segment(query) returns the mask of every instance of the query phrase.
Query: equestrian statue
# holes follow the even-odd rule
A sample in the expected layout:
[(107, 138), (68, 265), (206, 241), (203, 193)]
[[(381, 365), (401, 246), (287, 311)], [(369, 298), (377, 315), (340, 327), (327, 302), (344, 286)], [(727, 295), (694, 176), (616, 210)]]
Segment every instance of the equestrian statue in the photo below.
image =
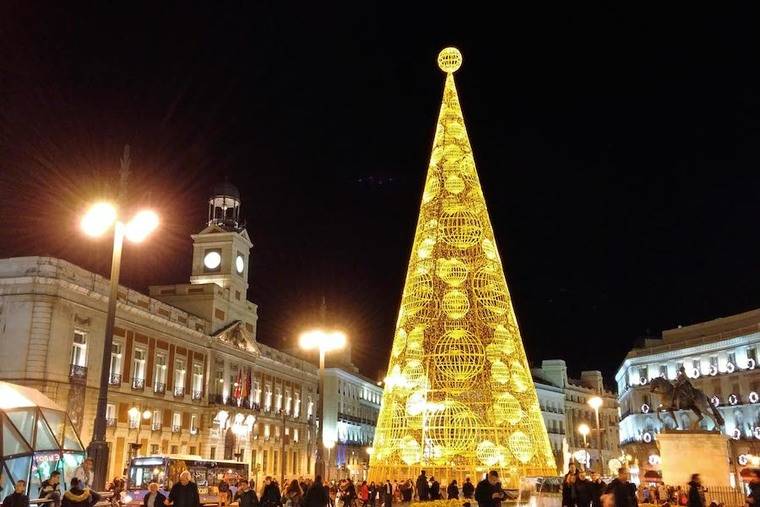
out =
[(676, 429), (682, 429), (674, 413), (678, 410), (692, 410), (697, 417), (690, 429), (698, 429), (700, 423), (706, 414), (712, 420), (717, 430), (726, 423), (719, 411), (711, 402), (707, 395), (692, 385), (687, 376), (684, 367), (680, 366), (674, 383), (663, 377), (654, 378), (650, 384), (650, 392), (660, 396), (660, 403), (655, 412), (659, 421), (664, 424), (664, 422), (660, 416), (660, 412), (669, 412), (674, 421)]

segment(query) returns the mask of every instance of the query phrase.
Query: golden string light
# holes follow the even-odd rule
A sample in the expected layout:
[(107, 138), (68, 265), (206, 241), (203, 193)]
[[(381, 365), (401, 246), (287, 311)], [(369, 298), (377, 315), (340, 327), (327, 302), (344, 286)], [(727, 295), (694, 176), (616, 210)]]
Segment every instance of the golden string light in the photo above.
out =
[(462, 66), (462, 55), (456, 48), (447, 48), (440, 52), (437, 63), (447, 76), (406, 279), (386, 381), (386, 387), (375, 436), (369, 471), (370, 480), (407, 479), (421, 468), (438, 478), (462, 480), (490, 468), (500, 469), (503, 487), (518, 488), (520, 476), (554, 475), (556, 467), (533, 384), (477, 172), (452, 74)]

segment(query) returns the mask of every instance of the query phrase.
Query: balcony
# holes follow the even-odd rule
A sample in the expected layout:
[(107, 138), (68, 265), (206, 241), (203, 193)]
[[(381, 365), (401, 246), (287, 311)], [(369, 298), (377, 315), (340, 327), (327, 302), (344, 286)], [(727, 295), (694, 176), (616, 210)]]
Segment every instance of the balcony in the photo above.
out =
[(195, 435), (198, 434), (198, 430), (197, 427), (191, 427), (190, 430), (191, 435)]
[(162, 427), (162, 424), (159, 422), (153, 422), (151, 426), (151, 430), (154, 431), (161, 431)]
[(185, 390), (184, 386), (182, 387), (175, 387), (173, 392), (175, 398), (184, 398), (185, 394)]
[(120, 373), (111, 373), (109, 379), (109, 385), (114, 386), (118, 386), (122, 383), (122, 378)]
[(192, 393), (192, 400), (195, 401), (200, 401), (202, 398), (202, 391), (198, 390), (193, 390)]
[(107, 418), (106, 423), (108, 428), (109, 427), (115, 427), (117, 423), (117, 419), (115, 418)]
[(154, 393), (161, 396), (165, 395), (166, 389), (166, 383), (156, 382), (154, 385)]
[(144, 378), (140, 378), (134, 377), (132, 380), (131, 385), (131, 389), (135, 391), (143, 391), (145, 387), (145, 380)]
[(181, 431), (181, 426), (179, 425), (172, 425), (172, 433), (180, 433)]
[(73, 364), (70, 364), (70, 379), (72, 382), (83, 383), (86, 381), (87, 375), (87, 367)]

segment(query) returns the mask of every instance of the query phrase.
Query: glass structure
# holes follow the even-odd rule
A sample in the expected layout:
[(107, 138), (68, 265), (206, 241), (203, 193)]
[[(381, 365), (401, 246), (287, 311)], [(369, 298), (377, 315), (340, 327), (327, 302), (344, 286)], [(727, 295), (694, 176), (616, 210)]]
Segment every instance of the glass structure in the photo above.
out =
[(438, 56), (438, 65), (447, 75), (421, 206), (399, 312), (368, 476), (375, 481), (413, 478), (422, 468), (439, 479), (462, 481), (468, 474), (474, 481), (481, 471), (498, 469), (503, 487), (517, 488), (521, 477), (555, 475), (556, 468), (492, 229), (461, 110), (453, 74), (462, 65), (462, 54), (455, 48), (446, 48)]
[(41, 482), (48, 478), (53, 470), (58, 470), (61, 474), (61, 489), (65, 490), (76, 469), (84, 459), (85, 451), (78, 435), (67, 413), (52, 401), (37, 390), (5, 382), (0, 382), (0, 439), (1, 451), (0, 464), (3, 478), (0, 499), (12, 493), (16, 480), (25, 480), (28, 486), (27, 490), (31, 498), (36, 498)]

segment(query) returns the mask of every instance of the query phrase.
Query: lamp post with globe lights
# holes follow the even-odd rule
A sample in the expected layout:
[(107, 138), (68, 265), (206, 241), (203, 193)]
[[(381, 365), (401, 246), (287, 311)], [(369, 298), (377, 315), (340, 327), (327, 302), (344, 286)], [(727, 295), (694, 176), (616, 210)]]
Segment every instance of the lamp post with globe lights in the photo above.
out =
[(318, 422), (316, 441), (315, 475), (319, 475), (325, 478), (325, 471), (324, 450), (326, 447), (324, 440), (324, 408), (325, 356), (327, 352), (345, 347), (347, 339), (345, 334), (339, 331), (327, 331), (318, 329), (305, 332), (299, 336), (299, 346), (305, 350), (319, 349), (319, 396), (317, 410), (317, 416)]
[(137, 407), (133, 407), (129, 409), (128, 414), (131, 419), (137, 421), (137, 431), (136, 435), (135, 442), (130, 445), (132, 452), (132, 457), (137, 457), (139, 454), (139, 450), (141, 446), (139, 439), (142, 423), (141, 418), (148, 421), (152, 416), (152, 412), (147, 409), (141, 412)]
[[(142, 210), (133, 215), (128, 221), (124, 221), (125, 217), (120, 217), (118, 205), (106, 202), (100, 202), (93, 205), (82, 218), (80, 224), (84, 233), (92, 237), (99, 237), (113, 230), (113, 241), (111, 271), (103, 353), (97, 406), (92, 439), (87, 448), (87, 454), (94, 462), (94, 474), (93, 487), (97, 490), (104, 490), (109, 460), (109, 452), (105, 436), (107, 423), (106, 417), (108, 390), (110, 375), (109, 366), (113, 343), (113, 334), (117, 302), (121, 259), (124, 238), (132, 242), (138, 243), (144, 241), (158, 226), (159, 221), (157, 213), (150, 210)], [(129, 149), (127, 145), (121, 163), (121, 182), (118, 203), (126, 202), (126, 181), (128, 177), (130, 164)]]
[(592, 407), (595, 412), (595, 417), (597, 437), (597, 449), (599, 454), (599, 458), (600, 468), (602, 465), (602, 437), (600, 429), (600, 424), (599, 411), (603, 404), (603, 399), (598, 396), (594, 396), (587, 401), (588, 405)]
[(588, 425), (584, 423), (581, 423), (578, 427), (578, 431), (582, 436), (583, 438), (584, 450), (587, 446), (587, 437), (590, 432), (590, 429)]

